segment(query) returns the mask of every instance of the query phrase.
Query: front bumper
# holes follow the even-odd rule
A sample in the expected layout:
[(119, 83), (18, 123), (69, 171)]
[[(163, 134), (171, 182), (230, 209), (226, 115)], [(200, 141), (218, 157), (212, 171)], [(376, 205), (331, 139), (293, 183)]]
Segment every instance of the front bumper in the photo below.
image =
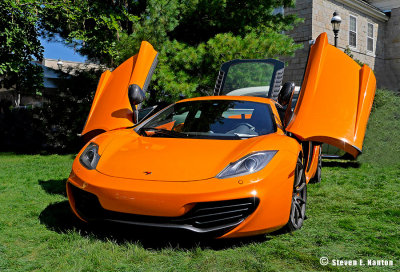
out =
[(151, 227), (178, 230), (184, 230), (198, 234), (205, 234), (218, 237), (237, 226), (241, 223), (251, 214), (255, 211), (259, 203), (259, 199), (255, 197), (241, 199), (198, 203), (188, 212), (181, 216), (175, 217), (168, 217), (132, 214), (107, 210), (102, 207), (96, 195), (78, 188), (68, 183), (68, 189), (75, 202), (74, 208), (81, 217), (88, 221), (106, 221), (133, 225), (147, 227)]
[(164, 182), (158, 181), (125, 179), (105, 175), (95, 170), (86, 170), (75, 160), (67, 185), (68, 198), (72, 209), (79, 218), (85, 221), (95, 221), (100, 220), (144, 226), (183, 230), (201, 234), (209, 234), (215, 237), (235, 237), (259, 234), (276, 230), (285, 225), (289, 218), (293, 180), (293, 165), (287, 164), (278, 166), (272, 163), (266, 169), (248, 176), (225, 179), (213, 179), (185, 182)]

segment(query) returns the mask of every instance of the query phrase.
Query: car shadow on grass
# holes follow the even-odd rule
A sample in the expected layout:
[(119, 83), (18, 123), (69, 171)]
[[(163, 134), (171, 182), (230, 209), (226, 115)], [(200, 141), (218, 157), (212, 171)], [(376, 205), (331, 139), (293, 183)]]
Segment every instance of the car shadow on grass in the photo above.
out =
[(46, 193), (51, 194), (61, 195), (66, 197), (67, 196), (66, 191), (66, 179), (62, 179), (54, 180), (56, 179), (52, 179), (50, 180), (38, 180), (38, 183)]
[(350, 168), (360, 168), (361, 166), (360, 162), (351, 160), (322, 160), (322, 167), (331, 167)]
[(58, 233), (67, 233), (74, 232), (78, 233), (83, 237), (94, 238), (103, 241), (112, 241), (118, 244), (133, 243), (139, 244), (147, 249), (152, 249), (161, 250), (167, 248), (189, 250), (197, 248), (207, 249), (220, 250), (247, 245), (253, 243), (262, 243), (272, 239), (272, 236), (279, 235), (285, 232), (276, 232), (267, 236), (261, 235), (245, 238), (219, 239), (213, 239), (209, 237), (197, 236), (180, 231), (175, 232), (162, 229), (141, 228), (122, 224), (112, 223), (96, 223), (88, 224), (81, 221), (74, 215), (70, 208), (68, 200), (48, 205), (39, 216), (39, 221), (49, 229)]

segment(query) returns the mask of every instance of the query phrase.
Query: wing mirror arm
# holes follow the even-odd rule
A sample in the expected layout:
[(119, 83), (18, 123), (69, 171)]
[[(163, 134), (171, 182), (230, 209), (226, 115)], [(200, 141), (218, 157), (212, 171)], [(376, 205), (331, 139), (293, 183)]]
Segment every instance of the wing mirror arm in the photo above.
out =
[(136, 106), (144, 101), (145, 97), (145, 94), (143, 90), (138, 85), (134, 84), (133, 84), (128, 87), (128, 96), (130, 104), (132, 108), (133, 116), (133, 123), (136, 124), (138, 123), (138, 111)]

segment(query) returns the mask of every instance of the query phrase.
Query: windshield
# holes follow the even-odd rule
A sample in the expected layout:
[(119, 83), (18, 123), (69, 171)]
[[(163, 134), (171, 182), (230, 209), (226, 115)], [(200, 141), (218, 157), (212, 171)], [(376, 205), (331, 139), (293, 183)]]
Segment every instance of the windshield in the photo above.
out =
[(219, 100), (203, 100), (199, 101), (191, 101), (174, 104), (148, 120), (144, 125), (136, 130), (141, 136), (154, 137), (214, 139), (243, 139), (272, 133), (276, 131), (275, 125), (270, 106), (268, 104), (245, 101)]

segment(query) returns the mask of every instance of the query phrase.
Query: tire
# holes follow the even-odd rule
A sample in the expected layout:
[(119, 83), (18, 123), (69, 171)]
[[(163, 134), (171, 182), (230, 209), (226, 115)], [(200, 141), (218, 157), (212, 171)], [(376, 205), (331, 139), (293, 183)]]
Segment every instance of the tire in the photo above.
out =
[(309, 183), (314, 184), (319, 183), (321, 182), (322, 164), (322, 146), (321, 146), (319, 151), (318, 162), (317, 169), (315, 174), (314, 177), (309, 180)]
[(307, 193), (307, 188), (306, 179), (304, 171), (304, 167), (300, 159), (298, 159), (295, 170), (295, 174), (293, 188), (291, 203), (291, 207), (288, 224), (284, 227), (289, 232), (297, 230), (301, 228), (306, 217), (305, 214), (306, 209)]

